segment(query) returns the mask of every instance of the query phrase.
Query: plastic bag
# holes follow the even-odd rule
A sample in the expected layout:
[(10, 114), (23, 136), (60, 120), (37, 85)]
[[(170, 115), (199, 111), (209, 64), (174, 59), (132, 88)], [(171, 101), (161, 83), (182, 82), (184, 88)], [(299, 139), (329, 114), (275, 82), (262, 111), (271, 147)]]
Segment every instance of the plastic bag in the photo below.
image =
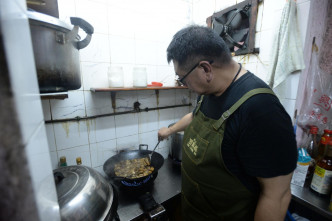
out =
[(332, 129), (332, 75), (325, 72), (319, 68), (318, 61), (318, 54), (316, 51), (312, 51), (311, 60), (307, 77), (306, 81), (306, 85), (305, 98), (301, 107), (300, 113), (297, 118), (297, 125), (302, 128), (304, 132), (308, 133), (311, 125), (316, 125), (319, 129), (319, 133), (322, 133), (324, 129)]

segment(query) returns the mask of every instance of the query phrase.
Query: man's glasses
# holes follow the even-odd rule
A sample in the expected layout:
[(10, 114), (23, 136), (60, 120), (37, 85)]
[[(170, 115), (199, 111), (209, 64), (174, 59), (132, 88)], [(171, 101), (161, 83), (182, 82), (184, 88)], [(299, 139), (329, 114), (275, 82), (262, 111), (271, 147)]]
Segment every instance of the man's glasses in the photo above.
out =
[[(193, 66), (183, 77), (178, 80), (181, 84), (186, 86), (185, 79), (189, 74), (193, 72), (193, 70), (197, 68), (199, 66), (200, 62), (199, 62)], [(212, 64), (213, 62), (214, 61), (209, 61), (209, 64)]]

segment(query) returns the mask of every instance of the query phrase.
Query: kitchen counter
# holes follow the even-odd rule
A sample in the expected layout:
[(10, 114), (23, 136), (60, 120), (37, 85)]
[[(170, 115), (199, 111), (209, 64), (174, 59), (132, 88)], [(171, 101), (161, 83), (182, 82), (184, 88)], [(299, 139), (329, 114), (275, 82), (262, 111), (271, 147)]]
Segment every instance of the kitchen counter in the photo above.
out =
[[(180, 165), (175, 165), (171, 159), (165, 159), (163, 166), (159, 169), (158, 174), (151, 187), (149, 187), (148, 192), (150, 192), (157, 203), (161, 204), (180, 194), (181, 190), (181, 169)], [(136, 219), (142, 215), (143, 215), (143, 211), (135, 194), (131, 194), (121, 189), (116, 185), (114, 189), (118, 190), (119, 196), (119, 203), (117, 211), (121, 221), (132, 220)]]
[(309, 185), (307, 184), (306, 183), (304, 187), (302, 187), (292, 184), (291, 183), (291, 187), (292, 199), (306, 208), (310, 210), (315, 213), (317, 213), (322, 216), (328, 219), (328, 220), (332, 220), (332, 212), (330, 212), (328, 208), (330, 200), (330, 196), (320, 196), (310, 189)]
[[(177, 196), (181, 193), (181, 169), (179, 165), (175, 165), (171, 159), (165, 159), (164, 163), (158, 172), (158, 175), (154, 182), (152, 186), (148, 188), (148, 192), (150, 192), (157, 203), (162, 204), (167, 201)], [(322, 197), (311, 191), (306, 184), (303, 188), (299, 186), (291, 184), (292, 199), (307, 208), (313, 212), (321, 215), (329, 220), (332, 220), (332, 213), (328, 209), (329, 201), (329, 197)], [(114, 187), (119, 193), (119, 197), (118, 214), (121, 221), (132, 220), (136, 220), (144, 214), (143, 210), (142, 210), (137, 197), (135, 195), (122, 190), (117, 186)]]

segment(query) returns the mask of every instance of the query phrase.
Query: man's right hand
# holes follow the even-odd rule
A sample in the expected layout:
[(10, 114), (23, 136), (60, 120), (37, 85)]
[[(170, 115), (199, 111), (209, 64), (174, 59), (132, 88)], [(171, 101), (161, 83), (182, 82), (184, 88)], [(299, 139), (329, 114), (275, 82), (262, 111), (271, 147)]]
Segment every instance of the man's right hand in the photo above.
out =
[(172, 130), (170, 128), (166, 127), (162, 127), (158, 132), (158, 140), (162, 140), (166, 139), (172, 134)]

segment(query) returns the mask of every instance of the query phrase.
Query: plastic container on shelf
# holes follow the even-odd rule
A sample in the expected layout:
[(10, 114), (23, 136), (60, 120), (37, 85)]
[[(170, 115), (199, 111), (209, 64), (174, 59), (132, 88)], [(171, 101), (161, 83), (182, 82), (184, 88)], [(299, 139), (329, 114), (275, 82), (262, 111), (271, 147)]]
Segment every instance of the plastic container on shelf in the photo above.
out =
[(136, 87), (147, 87), (147, 71), (145, 67), (134, 67), (133, 70), (133, 86)]
[(109, 87), (112, 88), (117, 88), (124, 87), (124, 81), (123, 72), (123, 68), (120, 66), (110, 66), (108, 69), (108, 77)]

